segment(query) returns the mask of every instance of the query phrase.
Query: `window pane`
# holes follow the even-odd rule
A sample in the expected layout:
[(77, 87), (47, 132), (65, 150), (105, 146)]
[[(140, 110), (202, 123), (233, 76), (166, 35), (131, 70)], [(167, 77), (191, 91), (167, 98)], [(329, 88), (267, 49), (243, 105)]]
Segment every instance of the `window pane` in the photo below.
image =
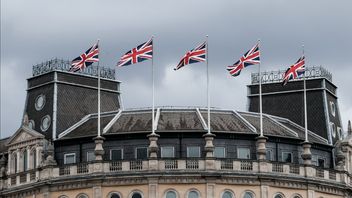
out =
[(142, 198), (141, 194), (139, 193), (134, 193), (132, 196), (132, 198)]
[(225, 147), (215, 147), (214, 153), (214, 157), (219, 158), (225, 158)]
[(111, 150), (111, 157), (110, 155), (111, 160), (115, 161), (120, 160), (122, 160), (122, 149), (113, 149), (115, 150)]
[(238, 148), (238, 158), (241, 159), (250, 159), (250, 149), (248, 148)]
[(88, 153), (87, 151), (87, 161), (89, 162), (95, 160), (95, 155), (93, 151), (89, 151)]
[(168, 191), (166, 195), (166, 198), (176, 198), (176, 193), (172, 191)]
[(75, 154), (66, 154), (65, 157), (65, 164), (70, 164), (75, 163)]
[(23, 154), (23, 170), (26, 171), (27, 171), (28, 166), (27, 165), (27, 159), (28, 161), (27, 157), (28, 158), (27, 154), (27, 150), (25, 150)]
[(198, 198), (198, 193), (195, 191), (190, 191), (188, 195), (188, 198)]
[(292, 153), (284, 152), (282, 155), (283, 162), (287, 162), (290, 163), (292, 162)]
[(161, 157), (169, 158), (173, 158), (174, 156), (174, 148), (172, 147), (161, 147)]
[(187, 157), (200, 157), (200, 147), (187, 147)]
[(323, 159), (318, 159), (318, 166), (322, 168), (324, 168), (325, 160)]
[(272, 159), (272, 154), (271, 150), (267, 150), (266, 153), (266, 160), (267, 160), (271, 161)]
[(222, 198), (232, 198), (233, 197), (231, 192), (227, 191), (223, 193)]
[(147, 148), (137, 148), (136, 151), (136, 158), (139, 159), (147, 159), (148, 157), (148, 153)]
[(248, 192), (246, 192), (244, 196), (244, 198), (253, 198), (253, 197), (252, 193)]
[(276, 195), (275, 198), (284, 198), (280, 195)]
[(110, 198), (120, 198), (120, 196), (118, 194), (114, 193), (113, 193)]

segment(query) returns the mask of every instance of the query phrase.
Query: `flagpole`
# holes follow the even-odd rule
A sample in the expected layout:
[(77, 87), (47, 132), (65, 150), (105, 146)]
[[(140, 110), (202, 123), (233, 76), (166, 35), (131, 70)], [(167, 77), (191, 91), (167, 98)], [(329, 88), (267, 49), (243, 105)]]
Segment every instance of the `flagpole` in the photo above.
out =
[[(263, 122), (262, 107), (262, 85), (261, 80), (262, 82), (261, 73), (261, 61), (259, 61), (259, 95), (260, 111), (260, 135), (262, 138), (263, 134)], [(260, 40), (259, 38), (258, 41), (258, 47), (259, 49)]]
[[(100, 110), (101, 104), (100, 98), (101, 100), (100, 93), (100, 85), (101, 87), (100, 82), (100, 58), (98, 61), (98, 67), (97, 65), (98, 69), (98, 137), (101, 137), (101, 129), (100, 125), (101, 123), (100, 118), (100, 114), (101, 108)], [(100, 53), (99, 43), (100, 39), (99, 38), (97, 43), (99, 52)]]
[[(305, 72), (303, 73), (304, 87), (304, 113), (305, 119), (304, 117), (305, 121), (305, 142), (309, 142), (308, 140), (308, 136), (307, 121), (307, 102), (306, 89), (306, 85)], [(304, 52), (304, 43), (302, 46), (302, 54), (304, 58), (304, 62), (305, 61)]]
[(208, 120), (207, 118), (208, 122), (207, 124), (208, 128), (208, 132), (206, 133), (211, 134), (210, 119), (210, 98), (209, 83), (210, 83), (209, 80), (209, 72), (208, 57), (209, 59), (208, 54), (208, 35), (206, 35), (206, 57), (207, 73), (207, 114)]
[[(155, 96), (154, 83), (154, 42), (152, 45), (152, 134), (155, 134), (155, 130), (154, 126), (155, 118), (154, 112), (155, 106), (155, 98), (154, 94)], [(154, 36), (152, 36), (152, 41), (153, 43)]]

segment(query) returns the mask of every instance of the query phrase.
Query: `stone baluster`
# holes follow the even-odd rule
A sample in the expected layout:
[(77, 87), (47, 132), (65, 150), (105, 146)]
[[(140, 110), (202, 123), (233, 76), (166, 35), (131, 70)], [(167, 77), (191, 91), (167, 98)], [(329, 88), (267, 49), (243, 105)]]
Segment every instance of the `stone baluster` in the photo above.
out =
[(150, 144), (148, 148), (149, 154), (149, 170), (158, 170), (158, 163), (157, 156), (159, 149), (157, 142), (159, 137), (161, 137), (158, 134), (152, 133), (147, 136), (149, 140)]
[(205, 159), (205, 169), (208, 170), (215, 170), (215, 163), (214, 152), (215, 146), (214, 148), (213, 142), (214, 138), (216, 135), (211, 133), (207, 133), (204, 135), (203, 136), (205, 140), (205, 145), (204, 150), (206, 154)]

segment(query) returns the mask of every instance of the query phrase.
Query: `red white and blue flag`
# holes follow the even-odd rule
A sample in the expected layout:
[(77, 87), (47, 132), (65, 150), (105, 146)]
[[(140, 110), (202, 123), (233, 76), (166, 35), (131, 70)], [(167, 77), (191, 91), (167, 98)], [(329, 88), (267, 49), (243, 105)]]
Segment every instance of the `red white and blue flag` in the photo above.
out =
[(256, 64), (260, 64), (260, 56), (259, 43), (257, 44), (243, 55), (236, 63), (232, 65), (227, 67), (227, 69), (232, 76), (238, 76), (243, 68), (248, 66)]
[(207, 44), (208, 43), (204, 42), (197, 47), (189, 51), (184, 55), (179, 63), (174, 70), (177, 70), (181, 68), (186, 65), (194, 63), (203, 62), (207, 61), (206, 60), (206, 50)]
[(84, 53), (78, 57), (72, 60), (71, 67), (69, 71), (74, 72), (80, 71), (84, 69), (89, 66), (95, 62), (98, 62), (99, 60), (98, 56), (99, 54), (98, 42), (95, 44)]
[(118, 67), (125, 66), (132, 64), (133, 64), (147, 60), (148, 60), (152, 59), (153, 55), (153, 42), (152, 37), (150, 40), (127, 52), (122, 56), (117, 64)]
[(295, 79), (301, 75), (304, 74), (305, 70), (305, 57), (303, 56), (299, 58), (298, 61), (287, 69), (284, 75), (282, 84), (283, 86), (287, 84), (289, 80), (294, 79)]

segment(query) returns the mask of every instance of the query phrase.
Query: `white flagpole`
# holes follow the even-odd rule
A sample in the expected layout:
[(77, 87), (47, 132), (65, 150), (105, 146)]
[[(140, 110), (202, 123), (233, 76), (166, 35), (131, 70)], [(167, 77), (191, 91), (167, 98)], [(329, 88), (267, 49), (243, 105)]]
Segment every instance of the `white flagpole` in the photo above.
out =
[(208, 124), (207, 122), (208, 128), (208, 132), (206, 133), (211, 134), (210, 119), (210, 99), (209, 82), (209, 73), (208, 56), (208, 35), (206, 35), (206, 57), (207, 73), (207, 110)]
[[(101, 108), (100, 110), (101, 105), (100, 96), (100, 85), (101, 87), (100, 82), (100, 67), (99, 62), (100, 64), (100, 57), (99, 59), (98, 64), (97, 68), (98, 66), (98, 137), (102, 136), (101, 135), (100, 118), (100, 114)], [(98, 46), (99, 53), (100, 55), (99, 39), (98, 40), (97, 44)]]
[[(304, 113), (305, 119), (304, 117), (305, 121), (305, 142), (309, 142), (308, 140), (308, 136), (307, 121), (307, 102), (306, 89), (306, 85), (305, 72), (303, 73), (304, 87)], [(303, 57), (304, 55), (304, 45), (302, 45), (302, 51)], [(305, 61), (305, 57), (304, 56), (304, 61)], [(306, 68), (305, 69), (306, 71)]]
[[(263, 134), (263, 122), (262, 107), (262, 84), (261, 80), (262, 82), (261, 71), (261, 60), (259, 63), (259, 95), (260, 111), (260, 135), (262, 138)], [(260, 39), (258, 39), (258, 46), (259, 48), (260, 40)]]
[(152, 36), (152, 39), (151, 37), (153, 43), (152, 45), (152, 134), (155, 134), (155, 129), (154, 125), (155, 119), (154, 111), (155, 107), (155, 103), (154, 102), (155, 98), (154, 93), (155, 95), (154, 86), (154, 42), (153, 42), (154, 36)]

